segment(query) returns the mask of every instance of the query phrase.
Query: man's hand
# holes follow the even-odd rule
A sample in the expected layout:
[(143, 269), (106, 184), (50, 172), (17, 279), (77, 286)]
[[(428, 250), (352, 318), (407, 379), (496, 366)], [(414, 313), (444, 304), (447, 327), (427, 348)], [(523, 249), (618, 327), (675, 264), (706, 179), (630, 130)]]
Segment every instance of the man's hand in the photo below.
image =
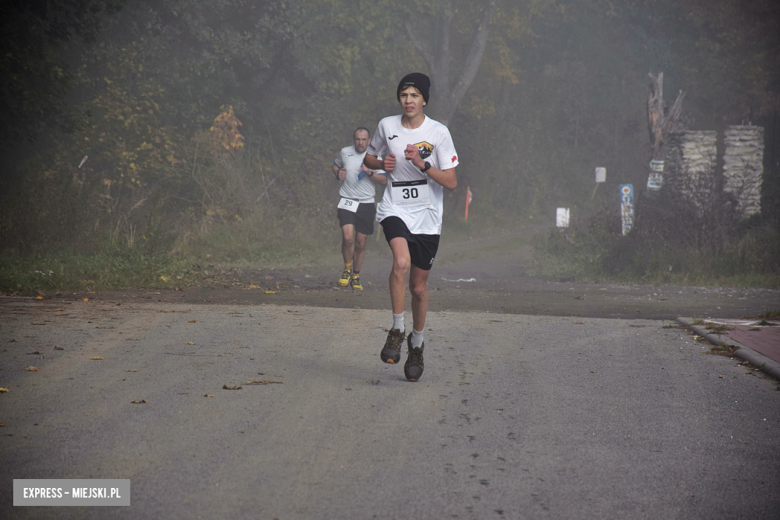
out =
[(409, 143), (404, 151), (404, 155), (406, 159), (411, 161), (413, 165), (420, 169), (421, 169), (425, 166), (424, 161), (420, 156), (418, 148)]
[(396, 159), (395, 154), (391, 154), (384, 158), (383, 162), (383, 166), (381, 169), (388, 172), (394, 170), (396, 165)]
[(339, 169), (338, 174), (338, 180), (344, 180), (346, 175), (346, 169), (343, 167)]

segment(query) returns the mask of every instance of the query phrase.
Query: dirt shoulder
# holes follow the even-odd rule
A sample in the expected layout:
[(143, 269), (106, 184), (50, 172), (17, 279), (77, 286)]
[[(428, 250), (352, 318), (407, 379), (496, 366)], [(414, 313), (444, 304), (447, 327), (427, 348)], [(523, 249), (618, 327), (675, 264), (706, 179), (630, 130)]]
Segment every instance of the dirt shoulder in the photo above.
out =
[[(780, 291), (765, 289), (738, 289), (732, 288), (589, 284), (544, 280), (530, 274), (531, 249), (525, 236), (503, 234), (458, 241), (444, 241), (429, 279), (430, 311), (444, 310), (536, 315), (618, 318), (674, 319), (680, 316), (708, 318), (756, 316), (766, 311), (780, 309)], [(294, 269), (256, 269), (249, 267), (216, 270), (212, 279), (207, 279), (202, 287), (179, 290), (132, 290), (91, 293), (62, 293), (51, 297), (55, 299), (87, 298), (108, 301), (159, 302), (298, 305), (318, 307), (380, 309), (390, 308), (387, 281), (391, 257), (384, 241), (372, 238), (361, 274), (364, 290), (355, 292), (335, 285), (342, 265), (320, 265)]]

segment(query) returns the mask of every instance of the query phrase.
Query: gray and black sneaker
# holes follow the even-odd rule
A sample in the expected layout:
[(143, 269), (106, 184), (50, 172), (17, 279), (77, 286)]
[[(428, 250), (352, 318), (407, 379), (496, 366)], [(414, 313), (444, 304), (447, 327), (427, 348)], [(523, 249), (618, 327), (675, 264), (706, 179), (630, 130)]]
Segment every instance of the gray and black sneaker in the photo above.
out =
[(406, 334), (396, 329), (391, 328), (388, 332), (388, 334), (385, 345), (381, 351), (380, 356), (383, 362), (391, 364), (398, 364), (400, 360), (400, 353), (402, 344), (406, 338)]
[(422, 376), (424, 368), (424, 360), (423, 356), (424, 348), (424, 343), (418, 348), (413, 348), (411, 345), (411, 335), (410, 333), (407, 340), (408, 348), (408, 357), (404, 367), (404, 372), (407, 380), (414, 382), (418, 380)]

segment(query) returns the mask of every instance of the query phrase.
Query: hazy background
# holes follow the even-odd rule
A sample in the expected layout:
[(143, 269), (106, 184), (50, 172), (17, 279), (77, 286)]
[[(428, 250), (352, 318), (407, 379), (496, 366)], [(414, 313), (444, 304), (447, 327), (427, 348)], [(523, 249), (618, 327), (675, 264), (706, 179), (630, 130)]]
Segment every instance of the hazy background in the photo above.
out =
[[(448, 124), (460, 156), (459, 189), (446, 197), (447, 219), (462, 218), (466, 185), (474, 193), (469, 222), (554, 222), (555, 206), (570, 206), (575, 216), (618, 213), (617, 184), (633, 183), (640, 198), (647, 177), (650, 148), (646, 111), (649, 74), (665, 73), (665, 97), (671, 105), (679, 90), (685, 91), (684, 109), (690, 129), (722, 131), (728, 125), (753, 123), (765, 127), (764, 213), (757, 224), (777, 234), (780, 83), (780, 4), (771, 0), (583, 0), (579, 1), (343, 0), (44, 0), (4, 2), (0, 11), (3, 35), (0, 68), (2, 159), (0, 244), (6, 253), (25, 254), (41, 250), (104, 251), (107, 247), (170, 252), (229, 250), (228, 259), (270, 260), (284, 246), (303, 251), (336, 227), (332, 215), (337, 185), (328, 172), (338, 150), (349, 143), (355, 126), (375, 127), (380, 118), (399, 112), (394, 93), (399, 78), (411, 71), (427, 72), (434, 83), (427, 114)], [(595, 166), (607, 167), (607, 182), (591, 201)]]

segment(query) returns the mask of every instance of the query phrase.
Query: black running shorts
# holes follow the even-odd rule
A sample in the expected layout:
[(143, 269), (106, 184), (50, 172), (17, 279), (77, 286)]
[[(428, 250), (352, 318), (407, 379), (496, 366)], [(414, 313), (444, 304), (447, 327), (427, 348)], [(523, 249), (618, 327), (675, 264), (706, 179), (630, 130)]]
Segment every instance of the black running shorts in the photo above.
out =
[(395, 238), (401, 237), (407, 240), (412, 265), (424, 270), (430, 270), (432, 266), (439, 244), (440, 235), (418, 234), (412, 234), (404, 222), (398, 217), (392, 216), (386, 218), (381, 221), (382, 228), (388, 243)]
[(356, 231), (364, 235), (372, 235), (374, 230), (374, 224), (376, 212), (376, 208), (374, 203), (360, 203), (355, 213), (344, 209), (337, 209), (337, 216), (341, 227), (349, 224), (354, 226)]

